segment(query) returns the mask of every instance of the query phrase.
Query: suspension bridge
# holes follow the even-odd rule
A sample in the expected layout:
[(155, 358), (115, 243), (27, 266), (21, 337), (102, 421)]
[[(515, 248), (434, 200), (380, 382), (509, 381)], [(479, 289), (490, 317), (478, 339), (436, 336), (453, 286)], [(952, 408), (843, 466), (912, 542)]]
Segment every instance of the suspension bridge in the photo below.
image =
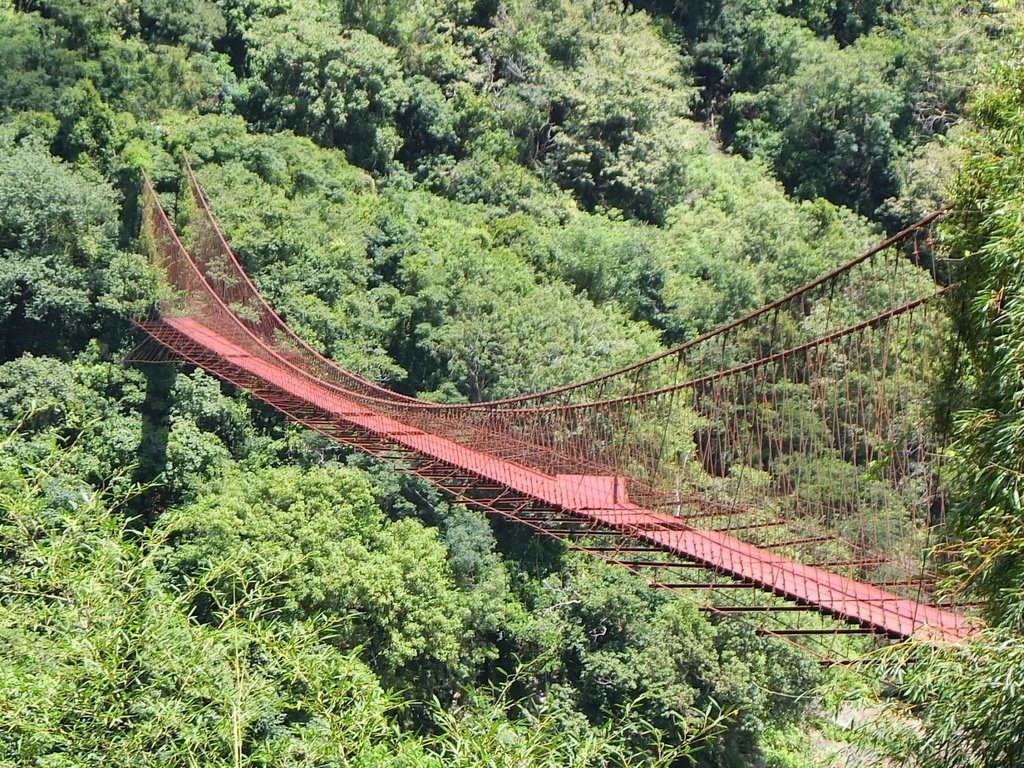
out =
[(973, 630), (956, 606), (936, 602), (935, 584), (942, 567), (944, 503), (925, 394), (947, 329), (943, 292), (926, 268), (937, 212), (798, 289), (730, 323), (625, 368), (557, 389), (487, 402), (451, 404), (428, 402), (395, 392), (331, 362), (297, 336), (263, 298), (226, 242), (189, 167), (182, 197), (183, 244), (147, 178), (143, 190), (143, 231), (154, 264), (165, 280), (157, 314), (136, 322), (151, 338), (136, 359), (187, 361), (245, 391), (300, 424), (430, 482), (457, 501), (511, 520), (630, 570), (657, 588), (684, 593), (710, 612), (742, 616), (764, 632), (795, 642), (827, 660), (835, 659), (839, 634), (866, 633), (898, 640), (916, 636), (957, 642)]

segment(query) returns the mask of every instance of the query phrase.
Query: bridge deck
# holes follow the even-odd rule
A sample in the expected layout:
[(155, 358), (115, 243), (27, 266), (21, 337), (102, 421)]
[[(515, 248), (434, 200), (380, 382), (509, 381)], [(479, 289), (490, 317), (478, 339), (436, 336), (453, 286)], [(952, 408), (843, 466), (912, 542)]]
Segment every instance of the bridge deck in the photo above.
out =
[[(950, 641), (963, 638), (972, 630), (962, 616), (898, 596), (868, 584), (799, 563), (718, 532), (690, 527), (681, 519), (647, 510), (629, 501), (618, 478), (581, 475), (551, 475), (467, 447), (405, 423), (349, 399), (299, 371), (255, 355), (191, 318), (170, 318), (142, 325), (156, 340), (196, 363), (196, 348), (205, 360), (220, 361), (241, 371), (335, 423), (403, 447), (421, 457), (456, 467), (478, 479), (494, 484), (585, 521), (605, 525), (677, 556), (703, 565), (786, 598), (814, 606), (827, 613), (900, 639), (919, 634)], [(277, 406), (290, 416), (288, 407)]]

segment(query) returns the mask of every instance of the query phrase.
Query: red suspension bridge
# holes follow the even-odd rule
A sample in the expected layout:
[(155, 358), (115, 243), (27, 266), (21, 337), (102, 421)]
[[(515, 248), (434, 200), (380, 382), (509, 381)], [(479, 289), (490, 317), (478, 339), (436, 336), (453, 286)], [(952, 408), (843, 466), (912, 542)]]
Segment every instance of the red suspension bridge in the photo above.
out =
[(861, 631), (899, 640), (918, 635), (954, 642), (970, 633), (970, 625), (952, 606), (935, 603), (934, 588), (941, 564), (943, 503), (924, 395), (946, 324), (941, 291), (920, 263), (938, 212), (784, 297), (680, 346), (594, 379), (535, 394), (482, 403), (446, 404), (426, 402), (388, 390), (331, 362), (298, 338), (263, 299), (225, 241), (189, 167), (183, 220), (188, 248), (179, 238), (148, 180), (144, 184), (144, 231), (154, 263), (166, 280), (157, 317), (137, 322), (156, 342), (142, 358), (185, 360), (250, 393), (301, 424), (433, 483), (455, 499), (530, 527), (642, 575), (655, 587), (687, 593), (710, 611), (756, 619), (760, 631), (791, 639), (829, 659), (835, 657), (836, 635)]

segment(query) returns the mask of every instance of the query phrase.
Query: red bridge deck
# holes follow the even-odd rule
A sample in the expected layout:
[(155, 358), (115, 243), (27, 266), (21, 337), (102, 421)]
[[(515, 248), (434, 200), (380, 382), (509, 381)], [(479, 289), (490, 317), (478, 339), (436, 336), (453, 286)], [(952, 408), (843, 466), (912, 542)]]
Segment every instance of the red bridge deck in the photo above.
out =
[(248, 390), (286, 414), (301, 421), (329, 424), (335, 433), (357, 435), (352, 444), (373, 440), (395, 446), (422, 462), (454, 468), (488, 486), (494, 486), (511, 495), (527, 499), (581, 521), (606, 526), (670, 554), (701, 565), (784, 598), (816, 607), (822, 612), (899, 639), (921, 634), (950, 642), (964, 637), (972, 630), (963, 617), (812, 566), (804, 565), (716, 531), (693, 529), (681, 519), (651, 511), (628, 501), (620, 477), (549, 474), (467, 447), (405, 423), (349, 399), (293, 367), (257, 356), (191, 318), (167, 318), (141, 326), (162, 344), (188, 360)]

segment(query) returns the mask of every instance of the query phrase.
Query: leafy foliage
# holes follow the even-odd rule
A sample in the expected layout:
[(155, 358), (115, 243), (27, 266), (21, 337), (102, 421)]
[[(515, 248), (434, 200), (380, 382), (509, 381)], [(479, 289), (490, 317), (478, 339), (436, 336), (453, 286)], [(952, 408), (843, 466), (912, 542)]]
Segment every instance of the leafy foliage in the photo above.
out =
[(290, 467), (222, 479), (219, 491), (162, 517), (159, 528), (168, 537), (169, 547), (161, 568), (174, 579), (193, 579), (205, 571), (205, 586), (193, 610), (198, 620), (214, 623), (223, 612), (246, 614), (233, 604), (235, 595), (245, 595), (249, 584), (275, 583), (275, 601), (260, 606), (287, 621), (302, 621), (318, 617), (335, 627), (335, 644), (348, 651), (362, 649), (368, 662), (389, 686), (415, 681), (418, 669), (456, 665), (465, 608), (447, 572), (445, 552), (435, 535), (411, 519), (388, 524), (373, 500), (369, 483), (356, 471), (325, 467), (302, 472)]
[[(987, 629), (958, 644), (920, 642), (879, 650), (864, 659), (857, 673), (863, 677), (846, 679), (839, 688), (863, 715), (862, 729), (845, 737), (855, 745), (880, 760), (926, 768), (946, 766), (953, 768), (992, 768), (1019, 763), (1024, 753), (1020, 734), (1024, 713), (1017, 695), (1024, 649), (1017, 632), (1001, 629)], [(884, 681), (885, 692), (878, 681)]]
[(343, 32), (318, 13), (318, 4), (310, 4), (254, 24), (247, 34), (251, 55), (247, 63), (253, 79), (249, 87), (253, 108), (252, 117), (259, 125), (271, 129), (290, 128), (319, 141), (323, 146), (347, 146), (353, 160), (364, 167), (386, 171), (400, 145), (400, 137), (386, 124), (409, 99), (395, 52), (371, 35), (359, 30)]
[(124, 498), (110, 499), (64, 474), (63, 460), (56, 454), (47, 457), (29, 474), (10, 458), (8, 437), (0, 461), (0, 544), (5, 555), (0, 571), (5, 597), (0, 607), (0, 629), (5, 649), (0, 675), (6, 694), (0, 713), (0, 756), (6, 761), (79, 766), (99, 760), (111, 765), (170, 765), (193, 761), (211, 765), (305, 765), (329, 759), (370, 765), (411, 764), (402, 755), (415, 750), (394, 731), (389, 719), (393, 704), (363, 663), (325, 643), (326, 631), (312, 622), (270, 621), (264, 604), (273, 585), (249, 584), (212, 623), (195, 622), (188, 610), (203, 579), (173, 591), (164, 587), (153, 557), (158, 539), (130, 537), (114, 506)]
[(1021, 352), (1020, 259), (1022, 247), (1018, 213), (1022, 203), (1020, 187), (1011, 180), (1021, 168), (1020, 113), (1024, 65), (1017, 57), (1000, 68), (991, 83), (977, 93), (972, 107), (976, 128), (964, 138), (964, 164), (955, 190), (961, 205), (949, 231), (951, 252), (960, 258), (957, 329), (962, 354), (951, 372), (954, 386), (951, 454), (957, 493), (954, 522), (970, 542), (964, 575), (969, 585), (991, 600), (989, 608), (994, 619), (1021, 628), (1019, 533), (1024, 511), (1021, 505), (1022, 449), (1020, 433)]
[(945, 245), (956, 260), (955, 330), (958, 338), (949, 355), (947, 377), (937, 395), (951, 443), (947, 452), (952, 488), (952, 523), (964, 539), (951, 589), (983, 598), (985, 614), (993, 626), (956, 645), (922, 641), (877, 653), (867, 659), (866, 669), (874, 679), (886, 680), (885, 696), (875, 689), (857, 691), (858, 707), (873, 706), (878, 713), (862, 736), (872, 751), (908, 765), (988, 768), (1019, 763), (1024, 755), (1020, 734), (1024, 711), (1018, 691), (1024, 645), (1020, 636), (1024, 606), (1020, 587), (1024, 549), (1024, 527), (1019, 488), (1022, 475), (1020, 430), (1020, 229), (1021, 191), (1016, 179), (1021, 170), (1021, 115), (1024, 63), (1016, 55), (999, 67), (971, 99), (971, 124), (959, 141), (961, 163), (954, 188), (956, 206), (945, 234)]
[[(0, 444), (0, 660), (0, 762), (52, 764), (415, 765), (761, 765), (767, 740), (805, 713), (798, 695), (816, 676), (806, 661), (734, 624), (713, 625), (692, 609), (439, 498), (435, 492), (301, 431), (201, 372), (124, 365), (137, 341), (128, 320), (150, 312), (157, 291), (136, 238), (139, 167), (148, 171), (173, 212), (182, 150), (189, 153), (228, 237), (261, 289), (303, 337), (344, 365), (404, 391), (441, 400), (478, 400), (553, 386), (609, 369), (706, 330), (824, 271), (940, 197), (951, 154), (940, 138), (955, 122), (975, 68), (1000, 44), (1002, 17), (988, 5), (764, 0), (682, 3), (549, 0), (388, 2), (297, 0), (0, 0), (0, 423), (12, 436)], [(959, 420), (962, 487), (998, 497), (979, 518), (960, 512), (963, 529), (977, 535), (978, 585), (996, 595), (1017, 577), (1015, 477), (991, 466), (1015, 467), (1012, 308), (1013, 267), (983, 235), (959, 234), (966, 265), (979, 264), (973, 353), (962, 391), (984, 390), (984, 418)], [(1013, 176), (1013, 87), (977, 100), (986, 129), (966, 146), (978, 175), (957, 193), (980, 206), (993, 242), (1013, 243)], [(1009, 598), (998, 615), (1020, 622)]]
[(87, 324), (95, 321), (93, 308), (102, 289), (103, 268), (115, 254), (116, 222), (113, 191), (107, 185), (91, 183), (35, 145), (15, 147), (0, 146), (0, 323), (4, 324), (0, 347), (7, 358), (24, 351), (51, 351), (52, 338), (72, 348), (88, 337)]

